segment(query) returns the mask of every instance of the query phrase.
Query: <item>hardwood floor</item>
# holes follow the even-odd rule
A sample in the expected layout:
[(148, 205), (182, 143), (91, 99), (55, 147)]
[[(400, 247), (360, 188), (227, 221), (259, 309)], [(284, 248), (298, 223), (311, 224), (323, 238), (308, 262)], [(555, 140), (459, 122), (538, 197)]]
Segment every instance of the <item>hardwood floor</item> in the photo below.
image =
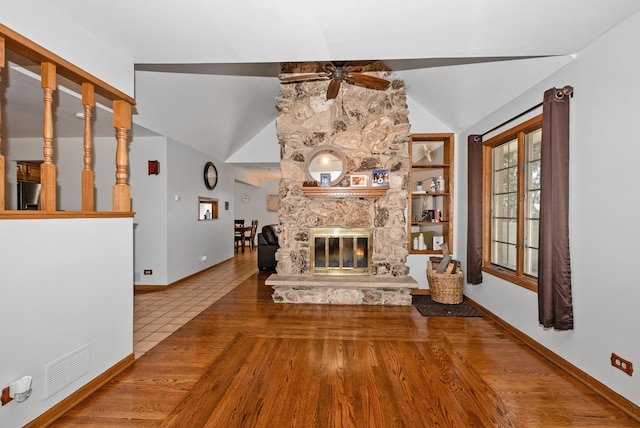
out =
[[(639, 426), (635, 421), (507, 333), (488, 318), (424, 318), (412, 307), (301, 305), (274, 304), (270, 297), (270, 288), (263, 284), (269, 273), (256, 273), (143, 355), (130, 367), (51, 426), (58, 427), (238, 427), (613, 427)], [(247, 263), (255, 263), (255, 256), (243, 256)], [(215, 268), (207, 273), (215, 278)]]

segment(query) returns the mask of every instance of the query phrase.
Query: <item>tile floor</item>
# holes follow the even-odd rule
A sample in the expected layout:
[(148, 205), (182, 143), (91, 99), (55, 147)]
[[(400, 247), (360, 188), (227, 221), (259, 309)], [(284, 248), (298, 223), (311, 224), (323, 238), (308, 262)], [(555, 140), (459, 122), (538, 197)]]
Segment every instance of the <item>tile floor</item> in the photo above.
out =
[(145, 353), (238, 285), (243, 281), (258, 271), (257, 266), (257, 251), (235, 254), (234, 258), (193, 276), (166, 290), (151, 292), (136, 292), (134, 298), (134, 354), (136, 359)]

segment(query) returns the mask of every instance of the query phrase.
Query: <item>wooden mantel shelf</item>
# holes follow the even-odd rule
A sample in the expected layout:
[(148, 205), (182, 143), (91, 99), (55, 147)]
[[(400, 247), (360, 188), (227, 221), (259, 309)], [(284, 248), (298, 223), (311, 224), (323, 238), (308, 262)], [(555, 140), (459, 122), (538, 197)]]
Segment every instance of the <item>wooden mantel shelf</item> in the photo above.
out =
[(338, 198), (345, 197), (376, 198), (382, 196), (387, 192), (388, 187), (337, 187), (320, 186), (316, 187), (301, 187), (302, 191), (309, 197), (331, 197)]

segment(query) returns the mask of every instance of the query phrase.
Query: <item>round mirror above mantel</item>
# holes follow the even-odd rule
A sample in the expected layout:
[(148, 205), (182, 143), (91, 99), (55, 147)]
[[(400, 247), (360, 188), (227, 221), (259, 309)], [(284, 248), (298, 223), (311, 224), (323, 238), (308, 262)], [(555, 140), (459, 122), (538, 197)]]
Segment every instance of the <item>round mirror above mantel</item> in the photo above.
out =
[(318, 182), (319, 186), (307, 187), (301, 187), (302, 191), (309, 197), (315, 198), (320, 197), (345, 198), (351, 197), (366, 198), (376, 198), (382, 196), (387, 191), (388, 187), (348, 187), (338, 186), (346, 175), (347, 169), (347, 159), (344, 153), (337, 147), (326, 145), (322, 145), (310, 151), (305, 160), (305, 165), (304, 169), (307, 180)]
[(345, 154), (337, 147), (327, 145), (323, 145), (317, 147), (307, 154), (304, 168), (307, 179), (313, 181), (317, 181), (322, 186), (334, 186), (340, 183), (346, 174), (347, 168), (347, 160)]

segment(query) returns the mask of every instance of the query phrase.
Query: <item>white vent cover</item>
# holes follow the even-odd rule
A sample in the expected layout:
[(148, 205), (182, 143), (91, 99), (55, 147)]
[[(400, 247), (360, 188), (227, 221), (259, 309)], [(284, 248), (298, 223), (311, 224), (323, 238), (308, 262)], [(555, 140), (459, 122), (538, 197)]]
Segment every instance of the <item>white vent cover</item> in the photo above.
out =
[(45, 368), (46, 384), (46, 394), (45, 399), (54, 394), (85, 374), (89, 372), (89, 359), (90, 355), (89, 351), (90, 345), (86, 344), (80, 348), (62, 357), (56, 361), (47, 364)]

